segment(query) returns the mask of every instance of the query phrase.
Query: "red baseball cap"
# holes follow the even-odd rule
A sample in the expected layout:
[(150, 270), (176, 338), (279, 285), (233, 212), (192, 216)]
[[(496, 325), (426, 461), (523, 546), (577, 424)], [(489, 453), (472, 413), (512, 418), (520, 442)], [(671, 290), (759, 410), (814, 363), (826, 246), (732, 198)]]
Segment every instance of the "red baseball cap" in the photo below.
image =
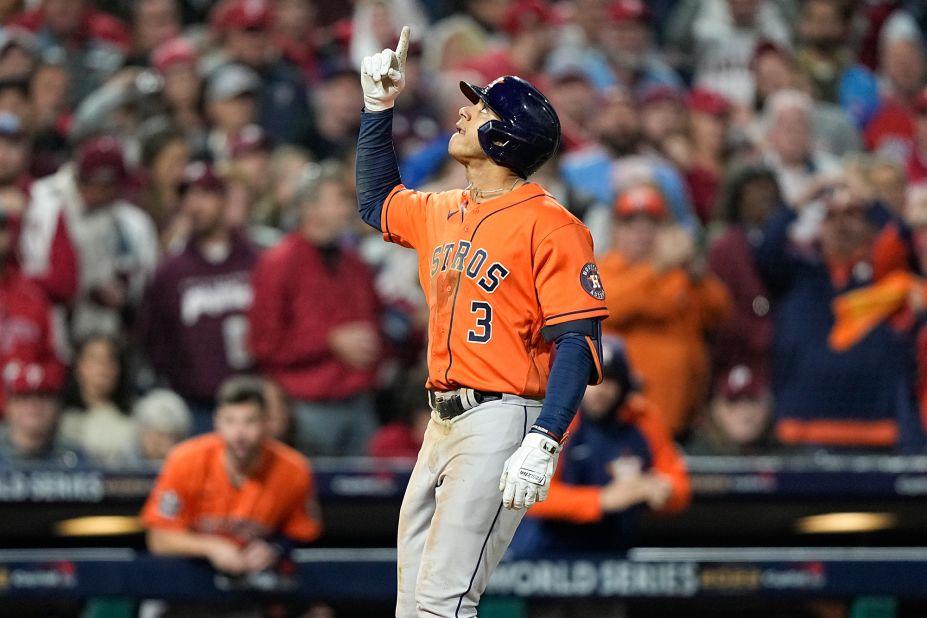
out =
[(272, 8), (268, 0), (224, 0), (214, 7), (211, 17), (211, 21), (214, 27), (220, 31), (225, 32), (232, 30), (262, 30), (267, 28), (271, 25), (272, 15)]
[(614, 203), (614, 209), (617, 216), (623, 218), (630, 217), (641, 214), (650, 216), (657, 219), (662, 219), (666, 213), (665, 199), (659, 189), (649, 184), (641, 184), (629, 188), (619, 194)]
[(615, 0), (609, 8), (609, 15), (614, 22), (621, 23), (632, 21), (644, 21), (650, 18), (650, 14), (649, 9), (642, 0)]
[(45, 370), (43, 366), (37, 363), (27, 363), (13, 360), (7, 363), (3, 368), (3, 382), (7, 393), (11, 395), (20, 395), (43, 394), (55, 395), (59, 394), (62, 384), (61, 376)]
[(684, 103), (684, 93), (677, 88), (664, 84), (650, 84), (637, 91), (636, 98), (638, 104), (644, 105), (661, 101), (671, 101), (681, 105)]
[(160, 45), (152, 52), (151, 63), (154, 68), (161, 73), (165, 73), (169, 68), (175, 64), (182, 63), (195, 63), (198, 59), (199, 54), (196, 48), (187, 40), (181, 37), (176, 37), (165, 42)]
[(542, 0), (519, 0), (510, 7), (502, 21), (503, 30), (510, 35), (514, 35), (530, 30), (540, 25), (551, 24), (557, 22), (557, 15), (554, 9), (546, 2)]
[(764, 39), (755, 46), (750, 65), (751, 70), (755, 70), (756, 64), (761, 57), (770, 53), (778, 55), (782, 57), (790, 63), (794, 63), (794, 57), (791, 50), (769, 39)]
[(217, 175), (213, 167), (209, 163), (202, 161), (194, 161), (185, 167), (180, 186), (182, 192), (192, 187), (196, 187), (209, 191), (221, 192), (225, 190), (226, 185), (223, 178)]
[(233, 140), (230, 147), (230, 153), (233, 158), (246, 154), (258, 151), (269, 151), (271, 146), (270, 141), (265, 131), (258, 125), (251, 124), (243, 128)]
[(720, 375), (716, 381), (715, 390), (716, 394), (727, 400), (743, 398), (755, 399), (762, 395), (766, 388), (765, 380), (748, 366), (741, 364), (733, 367)]
[(121, 145), (113, 136), (97, 136), (83, 143), (79, 148), (75, 157), (78, 177), (82, 182), (96, 184), (119, 184), (125, 181), (128, 176)]
[(731, 110), (731, 104), (725, 97), (711, 90), (700, 88), (696, 88), (691, 91), (688, 98), (688, 106), (691, 111), (701, 112), (718, 117), (723, 117), (728, 115)]

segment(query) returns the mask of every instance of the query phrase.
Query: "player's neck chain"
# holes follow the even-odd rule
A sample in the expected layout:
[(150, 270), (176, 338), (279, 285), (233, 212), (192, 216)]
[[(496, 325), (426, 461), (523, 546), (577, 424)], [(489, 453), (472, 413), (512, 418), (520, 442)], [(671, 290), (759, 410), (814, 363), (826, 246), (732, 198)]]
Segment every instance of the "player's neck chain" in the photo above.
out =
[(513, 191), (519, 182), (524, 183), (524, 179), (516, 178), (514, 182), (508, 187), (501, 187), (496, 189), (488, 190), (473, 189), (473, 182), (469, 183), (465, 189), (465, 191), (469, 193), (471, 199), (475, 202), (480, 202), (487, 198)]

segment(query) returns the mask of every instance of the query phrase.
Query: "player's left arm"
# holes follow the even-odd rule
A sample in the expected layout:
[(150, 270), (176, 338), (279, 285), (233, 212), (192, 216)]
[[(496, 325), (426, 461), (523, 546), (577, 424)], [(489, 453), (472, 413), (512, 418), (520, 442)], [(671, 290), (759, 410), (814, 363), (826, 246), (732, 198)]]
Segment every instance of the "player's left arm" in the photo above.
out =
[(386, 49), (363, 59), (360, 73), (365, 105), (361, 113), (361, 122), (356, 151), (356, 189), (359, 211), (364, 221), (381, 232), (381, 214), (384, 202), (394, 187), (402, 183), (392, 140), (393, 103), (405, 85), (405, 65), (411, 29), (407, 26), (402, 30), (396, 51)]
[(588, 384), (601, 382), (601, 320), (609, 314), (604, 304), (605, 294), (593, 257), (591, 234), (579, 222), (570, 222), (555, 229), (543, 237), (533, 251), (536, 290), (544, 323), (541, 333), (545, 340), (553, 343), (556, 351), (548, 381), (546, 397), (539, 416), (520, 447), (505, 464), (500, 482), (504, 507), (518, 509), (546, 499), (565, 433), (573, 418)]
[(586, 318), (562, 323), (544, 328), (541, 333), (547, 341), (552, 341), (556, 351), (547, 386), (547, 394), (540, 414), (530, 432), (548, 436), (560, 443), (573, 419), (588, 384), (597, 384), (602, 380), (601, 365), (601, 318)]

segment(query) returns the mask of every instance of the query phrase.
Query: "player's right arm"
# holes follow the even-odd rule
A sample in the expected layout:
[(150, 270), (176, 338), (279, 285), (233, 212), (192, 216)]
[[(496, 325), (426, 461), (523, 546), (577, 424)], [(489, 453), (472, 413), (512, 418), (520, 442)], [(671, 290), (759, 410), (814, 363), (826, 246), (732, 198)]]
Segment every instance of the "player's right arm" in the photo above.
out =
[(402, 31), (396, 51), (386, 49), (363, 59), (361, 69), (361, 82), (364, 95), (365, 106), (361, 113), (361, 122), (356, 151), (356, 185), (359, 212), (366, 223), (379, 231), (383, 232), (382, 215), (384, 205), (391, 193), (401, 182), (398, 165), (392, 141), (392, 129), (393, 105), (405, 84), (404, 71), (410, 30), (407, 25)]

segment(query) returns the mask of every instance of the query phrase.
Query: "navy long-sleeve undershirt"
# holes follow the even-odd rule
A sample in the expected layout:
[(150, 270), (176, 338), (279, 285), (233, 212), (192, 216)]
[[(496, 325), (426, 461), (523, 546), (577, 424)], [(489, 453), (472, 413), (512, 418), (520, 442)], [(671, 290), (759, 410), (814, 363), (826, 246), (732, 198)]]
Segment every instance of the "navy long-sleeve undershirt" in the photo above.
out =
[[(534, 425), (542, 430), (531, 429), (537, 433), (552, 434), (558, 440), (562, 438), (573, 419), (582, 399), (587, 384), (595, 381), (595, 363), (592, 350), (587, 340), (588, 335), (591, 339), (596, 350), (599, 346), (599, 320), (595, 319), (562, 324), (564, 328), (571, 329), (556, 337), (554, 341), (556, 353), (548, 380), (546, 397), (541, 412)], [(588, 333), (590, 325), (594, 333)]]
[(376, 230), (381, 231), (381, 213), (383, 204), (392, 189), (402, 183), (392, 140), (392, 131), (393, 109), (383, 111), (373, 112), (365, 110), (361, 112), (361, 120), (356, 152), (356, 189), (359, 213), (364, 221)]

